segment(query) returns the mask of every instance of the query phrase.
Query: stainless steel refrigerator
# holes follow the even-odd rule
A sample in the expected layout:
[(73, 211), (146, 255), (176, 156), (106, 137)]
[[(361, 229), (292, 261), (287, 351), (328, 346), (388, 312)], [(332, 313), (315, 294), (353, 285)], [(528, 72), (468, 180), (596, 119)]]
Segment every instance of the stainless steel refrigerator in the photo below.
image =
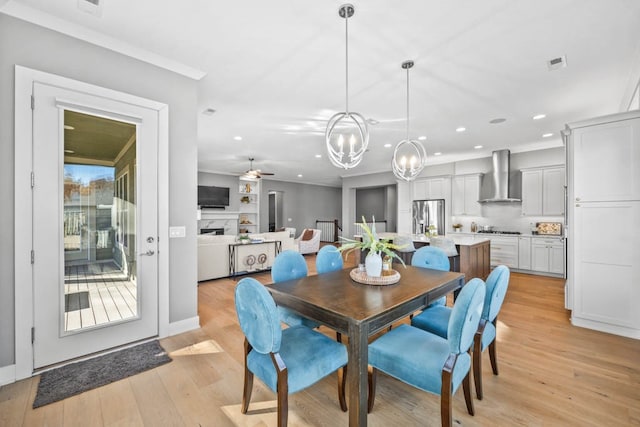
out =
[(434, 199), (432, 200), (414, 200), (412, 212), (413, 234), (422, 234), (428, 230), (430, 225), (435, 225), (438, 235), (445, 235), (445, 199)]

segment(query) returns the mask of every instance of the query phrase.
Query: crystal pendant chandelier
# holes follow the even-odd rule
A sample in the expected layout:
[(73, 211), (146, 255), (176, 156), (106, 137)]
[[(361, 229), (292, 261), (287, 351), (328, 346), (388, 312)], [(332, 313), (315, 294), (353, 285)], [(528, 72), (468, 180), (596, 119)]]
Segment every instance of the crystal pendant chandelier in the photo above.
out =
[(427, 156), (424, 147), (420, 142), (409, 138), (409, 69), (413, 67), (414, 62), (409, 60), (402, 63), (402, 68), (407, 70), (407, 108), (406, 131), (406, 138), (398, 143), (394, 150), (392, 162), (392, 169), (395, 176), (399, 179), (406, 181), (412, 181), (419, 175), (424, 168)]
[(340, 112), (331, 117), (328, 123), (325, 135), (325, 140), (329, 158), (332, 164), (337, 167), (348, 169), (355, 167), (361, 162), (368, 145), (369, 135), (367, 123), (362, 115), (349, 111), (348, 100), (348, 18), (354, 15), (354, 6), (350, 4), (343, 4), (339, 10), (339, 15), (345, 19), (346, 37), (346, 106), (344, 112)]

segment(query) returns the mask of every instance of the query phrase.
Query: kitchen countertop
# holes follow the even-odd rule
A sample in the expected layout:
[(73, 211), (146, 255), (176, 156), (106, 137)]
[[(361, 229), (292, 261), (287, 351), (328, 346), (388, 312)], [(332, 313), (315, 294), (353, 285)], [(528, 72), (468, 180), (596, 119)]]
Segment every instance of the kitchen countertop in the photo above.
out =
[(501, 233), (479, 233), (463, 232), (458, 233), (453, 233), (447, 234), (447, 238), (458, 234), (462, 236), (471, 236), (475, 237), (478, 236), (482, 236), (488, 238), (492, 236), (503, 237), (520, 237), (543, 238), (547, 238), (564, 239), (563, 235), (534, 234), (528, 233), (515, 234)]
[[(490, 239), (480, 234), (476, 233), (472, 235), (455, 235), (458, 234), (464, 234), (462, 233), (452, 233), (439, 237), (444, 237), (449, 238), (453, 240), (455, 245), (464, 246), (472, 246), (481, 243), (490, 241)], [(419, 243), (428, 243), (430, 242), (429, 238), (423, 235), (413, 235), (413, 241)], [(384, 233), (378, 233), (379, 238), (387, 239), (391, 239), (395, 238), (399, 234), (395, 233), (386, 232)]]

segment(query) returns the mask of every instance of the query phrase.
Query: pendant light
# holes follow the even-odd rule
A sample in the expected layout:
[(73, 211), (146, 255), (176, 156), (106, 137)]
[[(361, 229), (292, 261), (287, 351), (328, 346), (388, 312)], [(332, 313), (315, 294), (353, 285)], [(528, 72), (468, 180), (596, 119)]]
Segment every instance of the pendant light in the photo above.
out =
[(348, 98), (348, 20), (354, 13), (354, 6), (350, 4), (343, 4), (339, 10), (339, 15), (345, 19), (346, 37), (346, 105), (344, 112), (340, 112), (331, 117), (328, 123), (325, 135), (325, 140), (329, 158), (332, 164), (337, 167), (348, 169), (355, 167), (361, 162), (368, 145), (369, 135), (367, 123), (363, 116), (357, 113), (349, 111)]
[(395, 176), (399, 179), (406, 181), (412, 181), (419, 175), (424, 168), (427, 156), (424, 147), (420, 142), (409, 138), (409, 70), (415, 64), (410, 59), (402, 63), (402, 68), (407, 70), (407, 108), (406, 131), (406, 138), (398, 143), (394, 150), (392, 162), (392, 169)]

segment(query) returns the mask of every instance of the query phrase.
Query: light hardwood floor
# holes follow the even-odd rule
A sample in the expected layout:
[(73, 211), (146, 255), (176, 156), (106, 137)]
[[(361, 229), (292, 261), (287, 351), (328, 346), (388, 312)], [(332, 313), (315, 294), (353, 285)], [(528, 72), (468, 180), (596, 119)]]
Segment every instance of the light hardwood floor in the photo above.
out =
[[(463, 426), (619, 426), (640, 425), (640, 342), (571, 326), (568, 313), (563, 307), (563, 280), (512, 273), (509, 291), (499, 318), (498, 347), (499, 376), (492, 375), (487, 353), (483, 355), (484, 400), (474, 400), (476, 413), (473, 417), (467, 414), (461, 390), (456, 393), (454, 400), (454, 423)], [(86, 393), (35, 410), (31, 409), (38, 382), (38, 376), (0, 388), (0, 426), (7, 426), (138, 426), (275, 426), (275, 395), (256, 379), (249, 415), (240, 414), (242, 387), (242, 336), (236, 317), (233, 302), (234, 280), (222, 279), (199, 284), (199, 301), (200, 329), (162, 340), (162, 345), (172, 354), (173, 362), (155, 369)], [(440, 426), (439, 397), (419, 391), (381, 373), (378, 378), (376, 405), (369, 418), (369, 426)], [(332, 376), (305, 390), (289, 397), (289, 426), (347, 426), (348, 414), (341, 412), (338, 404), (336, 378)], [(269, 272), (253, 275), (264, 283), (270, 282)], [(314, 256), (306, 256), (310, 273), (314, 273)], [(320, 329), (333, 337), (329, 329)]]

